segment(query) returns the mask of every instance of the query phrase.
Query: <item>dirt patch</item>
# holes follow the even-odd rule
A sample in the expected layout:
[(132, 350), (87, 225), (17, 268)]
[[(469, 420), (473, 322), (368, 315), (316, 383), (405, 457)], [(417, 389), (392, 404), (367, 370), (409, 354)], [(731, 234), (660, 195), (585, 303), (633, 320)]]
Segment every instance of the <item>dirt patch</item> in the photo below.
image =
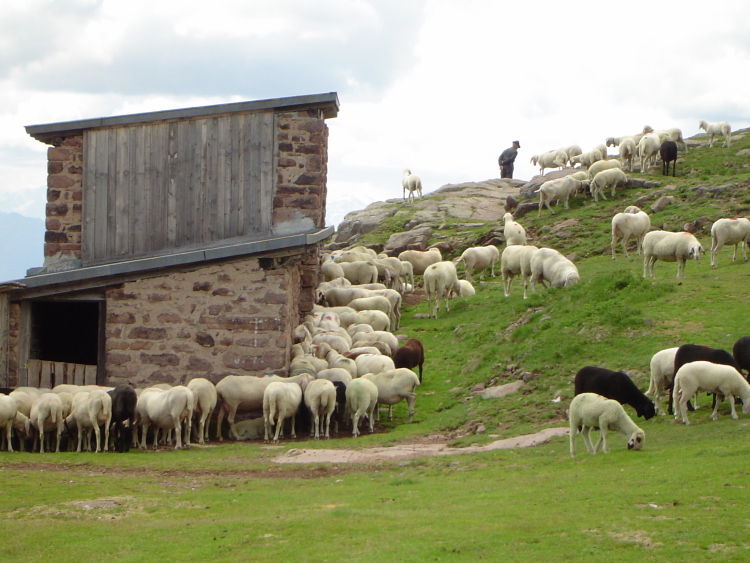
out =
[(490, 451), (501, 449), (509, 449), (535, 446), (544, 443), (553, 437), (566, 435), (569, 428), (560, 427), (545, 429), (537, 433), (495, 441), (483, 446), (472, 446), (464, 448), (451, 448), (446, 443), (432, 444), (411, 444), (355, 450), (347, 449), (292, 449), (271, 460), (279, 464), (332, 463), (336, 464), (363, 463), (372, 463), (391, 460), (424, 457), (441, 456)]

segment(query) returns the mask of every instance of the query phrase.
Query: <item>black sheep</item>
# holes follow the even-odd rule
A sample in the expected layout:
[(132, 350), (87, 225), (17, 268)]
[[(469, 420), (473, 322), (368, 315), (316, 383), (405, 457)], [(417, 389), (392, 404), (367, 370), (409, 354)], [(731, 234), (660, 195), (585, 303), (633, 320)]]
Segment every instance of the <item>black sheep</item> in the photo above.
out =
[[(114, 389), (108, 392), (112, 400), (112, 422), (114, 425), (114, 442), (115, 450), (120, 453), (129, 451), (131, 442), (133, 429), (135, 421), (135, 412), (137, 400), (137, 395), (134, 389), (128, 385), (119, 385)], [(127, 420), (128, 424), (124, 425)]]
[(738, 339), (733, 346), (732, 355), (738, 367), (742, 370), (744, 370), (750, 373), (750, 336), (743, 336)]
[[(690, 344), (686, 344), (679, 347), (675, 355), (674, 375), (684, 364), (696, 361), (707, 361), (712, 363), (728, 365), (734, 367), (738, 372), (742, 373), (738, 365), (730, 353), (722, 349), (716, 349), (705, 346)], [(669, 395), (668, 410), (669, 414), (673, 414), (673, 400), (672, 393), (673, 381), (669, 388)], [(715, 394), (713, 399), (715, 402)]]
[(669, 169), (669, 163), (673, 161), (673, 178), (676, 174), (676, 165), (678, 148), (676, 141), (668, 140), (663, 142), (660, 148), (660, 156), (662, 160), (662, 175), (668, 175)]
[(617, 372), (599, 367), (587, 366), (580, 369), (576, 375), (574, 382), (576, 395), (587, 392), (599, 394), (607, 398), (615, 400), (624, 405), (629, 405), (634, 408), (637, 414), (647, 420), (655, 416), (655, 407), (653, 402), (644, 394), (638, 388), (624, 372)]
[(422, 371), (424, 360), (424, 349), (421, 341), (415, 338), (408, 338), (401, 347), (397, 348), (392, 357), (394, 362), (395, 368), (405, 368), (412, 369), (417, 366), (419, 367), (419, 381), (422, 382)]

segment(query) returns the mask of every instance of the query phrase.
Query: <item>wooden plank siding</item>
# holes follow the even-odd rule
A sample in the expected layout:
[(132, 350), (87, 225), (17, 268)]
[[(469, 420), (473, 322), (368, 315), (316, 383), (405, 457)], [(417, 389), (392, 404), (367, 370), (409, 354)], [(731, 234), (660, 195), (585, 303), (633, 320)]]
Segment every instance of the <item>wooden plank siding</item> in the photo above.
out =
[(24, 385), (41, 388), (52, 388), (58, 385), (64, 384), (85, 385), (97, 385), (97, 366), (89, 365), (47, 361), (34, 359), (28, 361), (27, 380)]
[(84, 147), (82, 261), (88, 264), (175, 251), (183, 247), (212, 243), (229, 238), (270, 235), (275, 178), (274, 161), (275, 137), (275, 115), (272, 111), (226, 115), (182, 121), (151, 123), (84, 131)]

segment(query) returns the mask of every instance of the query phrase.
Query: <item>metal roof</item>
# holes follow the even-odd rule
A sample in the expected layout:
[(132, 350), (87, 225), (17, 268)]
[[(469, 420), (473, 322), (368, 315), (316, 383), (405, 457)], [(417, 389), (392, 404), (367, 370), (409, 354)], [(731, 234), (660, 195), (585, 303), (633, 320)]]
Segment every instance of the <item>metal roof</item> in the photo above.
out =
[(120, 116), (25, 126), (27, 133), (35, 139), (48, 144), (56, 137), (72, 136), (88, 129), (129, 125), (160, 121), (198, 118), (222, 114), (270, 110), (289, 111), (301, 109), (322, 109), (324, 118), (336, 118), (339, 107), (339, 100), (336, 92), (327, 93), (223, 104), (199, 107), (143, 113)]

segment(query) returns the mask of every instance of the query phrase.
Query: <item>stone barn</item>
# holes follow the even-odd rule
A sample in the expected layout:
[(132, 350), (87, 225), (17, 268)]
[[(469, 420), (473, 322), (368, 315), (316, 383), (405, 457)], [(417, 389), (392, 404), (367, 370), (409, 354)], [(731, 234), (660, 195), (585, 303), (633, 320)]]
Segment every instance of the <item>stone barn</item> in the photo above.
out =
[(33, 138), (49, 146), (44, 264), (22, 279), (0, 283), (0, 385), (49, 387), (62, 383), (147, 386), (161, 382), (180, 384), (198, 376), (217, 381), (227, 374), (287, 373), (292, 331), (313, 305), (317, 282), (319, 245), (334, 232), (325, 226), (328, 118), (336, 117), (339, 105), (336, 93), (330, 93), (32, 126), (25, 128)]

